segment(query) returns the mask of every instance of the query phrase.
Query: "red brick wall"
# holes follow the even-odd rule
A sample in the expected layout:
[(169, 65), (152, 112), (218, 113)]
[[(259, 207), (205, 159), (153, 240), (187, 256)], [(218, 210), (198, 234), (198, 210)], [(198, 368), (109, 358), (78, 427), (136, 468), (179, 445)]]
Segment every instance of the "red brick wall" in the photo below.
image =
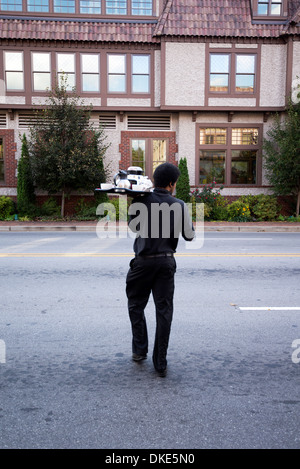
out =
[(17, 185), (16, 171), (17, 167), (17, 160), (15, 159), (16, 145), (14, 138), (14, 130), (0, 130), (0, 136), (3, 140), (4, 148), (4, 156), (5, 178), (5, 182), (0, 182), (0, 186), (11, 187), (16, 187)]
[(169, 151), (168, 149), (169, 161), (170, 163), (177, 164), (176, 158), (176, 154), (178, 151), (178, 146), (176, 143), (176, 132), (171, 132), (167, 131), (163, 132), (152, 131), (148, 132), (138, 131), (121, 131), (121, 142), (119, 146), (119, 150), (121, 154), (121, 157), (119, 167), (121, 169), (126, 170), (131, 163), (131, 152), (130, 139), (140, 139), (151, 138), (164, 139), (164, 138), (169, 140)]

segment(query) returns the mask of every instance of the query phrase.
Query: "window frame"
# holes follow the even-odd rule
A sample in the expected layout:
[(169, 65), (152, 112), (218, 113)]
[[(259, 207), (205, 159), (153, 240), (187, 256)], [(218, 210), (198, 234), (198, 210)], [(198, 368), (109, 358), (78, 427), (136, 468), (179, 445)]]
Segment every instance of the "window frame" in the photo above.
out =
[(139, 141), (144, 140), (145, 142), (145, 164), (144, 175), (149, 177), (151, 180), (153, 177), (154, 170), (153, 167), (153, 142), (157, 140), (166, 141), (166, 162), (169, 162), (169, 137), (161, 135), (153, 136), (152, 134), (151, 136), (144, 134), (137, 137), (130, 137), (130, 166), (136, 165), (132, 160), (132, 143), (135, 139)]
[[(249, 123), (245, 124), (237, 123), (217, 124), (209, 122), (211, 123), (196, 123), (196, 155), (195, 172), (196, 176), (195, 181), (196, 186), (202, 187), (206, 184), (200, 184), (200, 151), (217, 150), (226, 152), (225, 161), (225, 178), (224, 183), (218, 183), (217, 186), (234, 187), (245, 187), (249, 188), (254, 187), (258, 187), (262, 185), (262, 154), (263, 132), (263, 124), (257, 124)], [(256, 171), (256, 183), (247, 184), (237, 183), (236, 184), (231, 182), (231, 177), (232, 151), (246, 151), (248, 150), (252, 150), (257, 152)], [(226, 144), (200, 144), (200, 129), (205, 128), (227, 129), (227, 135)], [(232, 130), (235, 129), (258, 129), (258, 137), (256, 145), (236, 144), (232, 144)]]
[[(112, 107), (114, 102), (109, 102), (110, 98), (123, 98), (125, 107), (127, 99), (136, 99), (136, 107), (145, 107), (143, 100), (148, 100), (152, 109), (155, 104), (155, 54), (154, 50), (147, 48), (138, 49), (136, 48), (121, 49), (117, 52), (112, 52), (120, 55), (124, 55), (127, 69), (126, 80), (126, 92), (108, 92), (108, 68), (107, 70), (108, 54), (112, 53), (108, 47), (100, 48), (89, 48), (77, 50), (73, 47), (68, 50), (62, 47), (45, 50), (43, 47), (27, 47), (22, 50), (17, 50), (11, 45), (0, 52), (0, 59), (3, 65), (3, 78), (6, 85), (5, 53), (18, 52), (23, 53), (23, 90), (6, 89), (7, 96), (21, 96), (25, 99), (27, 103), (31, 103), (33, 98), (40, 97), (45, 97), (49, 95), (49, 90), (34, 90), (34, 84), (33, 59), (31, 54), (50, 53), (50, 88), (53, 88), (59, 76), (58, 61), (57, 56), (67, 54), (74, 56), (74, 72), (68, 71), (64, 73), (74, 76), (74, 84), (77, 93), (81, 93), (84, 98), (90, 97), (100, 99), (98, 106)], [(132, 55), (143, 55), (149, 57), (149, 90), (147, 93), (143, 92), (133, 92), (131, 88), (131, 67)], [(92, 55), (99, 55), (99, 91), (83, 91), (82, 71), (81, 60), (81, 54)], [(72, 85), (67, 89), (68, 93), (72, 93), (73, 80)], [(63, 69), (64, 62), (62, 61), (60, 69)], [(147, 103), (146, 108), (150, 107)]]
[[(149, 98), (153, 92), (153, 61), (153, 51), (148, 51), (144, 53), (130, 51), (126, 52), (108, 52), (106, 53), (107, 57), (107, 96), (110, 97), (118, 96), (129, 97), (145, 97)], [(149, 65), (148, 72), (148, 92), (143, 92), (133, 91), (133, 69), (132, 65), (133, 61), (133, 56), (147, 56)], [(114, 75), (114, 73), (110, 73), (109, 68), (109, 57), (114, 55), (125, 56), (125, 72), (119, 75), (124, 75), (125, 79), (125, 91), (109, 91), (109, 77)]]
[[(259, 86), (260, 60), (260, 49), (256, 48), (237, 48), (233, 46), (230, 48), (212, 48), (208, 47), (207, 68), (207, 97), (232, 97), (236, 98), (238, 97), (257, 98), (259, 90)], [(228, 89), (227, 91), (217, 91), (211, 90), (211, 83), (210, 79), (212, 74), (217, 75), (218, 73), (211, 72), (211, 55), (224, 55), (229, 56)], [(242, 75), (237, 72), (237, 57), (240, 56), (254, 56), (254, 74), (249, 73), (248, 75), (254, 75), (254, 87), (253, 92), (237, 91), (236, 86), (237, 76)]]
[(259, 0), (253, 0), (252, 12), (252, 16), (254, 20), (263, 20), (270, 21), (285, 20), (288, 14), (288, 1), (286, 0), (282, 0), (281, 10), (280, 14), (272, 14), (271, 11), (271, 5), (273, 4), (280, 3), (276, 0), (264, 0), (264, 3), (268, 3), (267, 14), (259, 14), (258, 12)]
[[(51, 63), (51, 52), (41, 51), (31, 51), (31, 82), (32, 92), (35, 93), (43, 93), (48, 92), (47, 89), (41, 90), (39, 90), (35, 89), (34, 84), (34, 75), (37, 73), (44, 74), (48, 74), (50, 79), (50, 87), (51, 89), (52, 82)], [(35, 71), (33, 67), (33, 58), (34, 54), (38, 55), (39, 54), (47, 54), (49, 57), (49, 71)]]
[[(60, 82), (60, 75), (64, 74), (68, 79), (69, 75), (74, 77), (74, 85), (69, 85), (67, 81), (67, 86), (66, 91), (68, 92), (72, 92), (73, 87), (77, 88), (76, 87), (78, 73), (77, 72), (77, 64), (78, 60), (77, 53), (75, 52), (64, 52), (60, 51), (55, 53), (56, 73), (56, 77), (58, 81), (58, 85)], [(65, 55), (72, 55), (74, 59), (74, 71), (70, 72), (66, 71), (60, 71), (58, 65), (58, 57)]]
[[(80, 0), (74, 0), (75, 5), (75, 9), (73, 13), (65, 12), (55, 11), (54, 0), (49, 0), (48, 4), (48, 8), (47, 15), (55, 17), (58, 15), (64, 17), (76, 17), (80, 16), (87, 17), (113, 18), (126, 18), (130, 17), (135, 19), (139, 18), (148, 19), (156, 19), (159, 15), (158, 7), (155, 0), (147, 0), (152, 2), (151, 14), (148, 14), (148, 9), (145, 15), (145, 10), (140, 14), (133, 13), (133, 10), (137, 10), (133, 6), (134, 1), (135, 2), (139, 0), (126, 0), (126, 13), (122, 14), (106, 13), (106, 4), (107, 0), (100, 0), (100, 5), (101, 11), (93, 13), (81, 13), (81, 8), (87, 8), (80, 5)], [(30, 10), (28, 6), (27, 0), (22, 0), (22, 9), (3, 9), (1, 4), (2, 0), (0, 0), (0, 12), (6, 14), (11, 14), (11, 12), (18, 12), (19, 15), (26, 15), (34, 12), (35, 15), (44, 15), (46, 11)], [(140, 0), (141, 2), (144, 0)]]
[[(7, 93), (24, 93), (26, 84), (25, 83), (25, 65), (24, 54), (24, 50), (13, 50), (7, 49), (3, 51), (3, 65), (5, 84), (5, 88)], [(22, 57), (22, 70), (18, 71), (14, 70), (10, 70), (6, 68), (6, 54), (9, 53), (21, 53)], [(14, 72), (18, 73), (22, 73), (22, 75), (23, 87), (18, 89), (19, 88), (8, 88), (7, 85), (7, 73), (12, 73)]]
[[(85, 94), (94, 94), (99, 95), (101, 92), (101, 54), (96, 52), (86, 52), (81, 51), (79, 55), (80, 61), (80, 88), (82, 93)], [(91, 72), (93, 73), (83, 71), (83, 56), (97, 56), (98, 58), (98, 71), (97, 73)], [(98, 90), (96, 91), (90, 91), (83, 90), (83, 76), (85, 75), (97, 75), (98, 77)], [(75, 85), (76, 83), (76, 78), (75, 80)]]

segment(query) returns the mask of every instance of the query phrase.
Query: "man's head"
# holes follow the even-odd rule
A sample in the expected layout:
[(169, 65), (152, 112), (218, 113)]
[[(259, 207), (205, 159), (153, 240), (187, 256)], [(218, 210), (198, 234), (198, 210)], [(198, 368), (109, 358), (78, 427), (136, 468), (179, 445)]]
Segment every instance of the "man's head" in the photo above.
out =
[(158, 188), (168, 188), (172, 189), (172, 188), (176, 183), (180, 175), (180, 171), (179, 171), (178, 167), (170, 163), (166, 162), (159, 165), (155, 170), (153, 176), (154, 182), (154, 186)]

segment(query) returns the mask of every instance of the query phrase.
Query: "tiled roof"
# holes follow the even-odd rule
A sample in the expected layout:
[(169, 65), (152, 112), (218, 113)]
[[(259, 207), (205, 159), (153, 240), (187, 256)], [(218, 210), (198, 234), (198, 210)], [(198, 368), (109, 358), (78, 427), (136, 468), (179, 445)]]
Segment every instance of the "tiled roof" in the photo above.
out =
[[(291, 32), (288, 19), (286, 24), (276, 24), (276, 19), (271, 23), (252, 22), (251, 8), (251, 4), (250, 0), (184, 0), (167, 0), (165, 10), (161, 17), (155, 30), (155, 34), (169, 36), (199, 36), (232, 37), (277, 37), (284, 33), (293, 32), (297, 32), (294, 28)], [(300, 0), (289, 0), (289, 20), (299, 14), (300, 4)]]
[(0, 19), (0, 37), (6, 39), (24, 39), (47, 40), (93, 41), (116, 42), (135, 42), (139, 43), (158, 42), (158, 39), (152, 36), (156, 25), (152, 23), (127, 23), (92, 22), (41, 20), (13, 19)]
[(300, 8), (300, 0), (289, 0), (289, 16), (286, 22), (262, 22), (252, 21), (250, 0), (166, 0), (162, 14), (157, 22), (147, 21), (135, 23), (131, 21), (122, 22), (109, 20), (79, 21), (32, 19), (18, 19), (0, 18), (0, 38), (7, 39), (63, 40), (76, 41), (158, 43), (161, 36), (207, 37), (264, 37), (275, 38), (285, 34), (299, 34)]

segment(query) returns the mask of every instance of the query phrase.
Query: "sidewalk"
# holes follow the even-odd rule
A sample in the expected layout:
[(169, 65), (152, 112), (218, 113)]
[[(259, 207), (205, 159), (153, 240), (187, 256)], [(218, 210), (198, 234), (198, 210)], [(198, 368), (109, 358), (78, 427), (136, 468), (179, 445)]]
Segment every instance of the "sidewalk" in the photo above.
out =
[[(95, 231), (97, 223), (96, 221), (75, 221), (40, 222), (0, 221), (0, 232), (12, 232), (35, 231), (82, 231)], [(204, 222), (204, 231), (243, 232), (300, 232), (300, 223), (286, 222), (246, 222), (242, 223), (236, 222), (227, 222), (222, 221), (218, 222)], [(127, 223), (117, 223), (118, 230), (122, 231), (127, 230)]]

